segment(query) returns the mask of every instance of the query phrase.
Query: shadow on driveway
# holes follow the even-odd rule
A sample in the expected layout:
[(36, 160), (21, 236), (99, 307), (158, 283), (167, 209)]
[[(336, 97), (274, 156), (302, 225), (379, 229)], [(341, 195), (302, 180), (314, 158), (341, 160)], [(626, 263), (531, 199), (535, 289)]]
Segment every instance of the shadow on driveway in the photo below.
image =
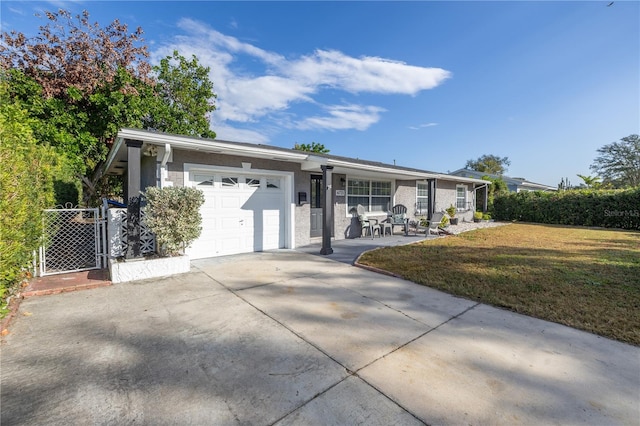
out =
[(635, 424), (640, 416), (638, 402), (640, 349), (566, 327), (461, 299), (413, 283), (292, 250), (287, 250), (192, 261), (192, 272), (169, 278), (118, 284), (92, 290), (25, 299), (2, 349), (0, 421), (4, 424), (269, 424), (372, 424)]

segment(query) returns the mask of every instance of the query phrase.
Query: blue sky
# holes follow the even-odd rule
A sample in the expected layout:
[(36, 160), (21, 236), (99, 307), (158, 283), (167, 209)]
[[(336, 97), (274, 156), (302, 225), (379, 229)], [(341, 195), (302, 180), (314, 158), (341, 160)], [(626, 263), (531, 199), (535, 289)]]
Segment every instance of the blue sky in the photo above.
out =
[(76, 13), (88, 9), (92, 21), (105, 25), (117, 18), (132, 28), (142, 26), (153, 64), (176, 49), (185, 56), (195, 54), (211, 71), (218, 110), (213, 113), (212, 128), (221, 139), (292, 147), (294, 143), (322, 142), (334, 154), (441, 172), (453, 171), (483, 154), (506, 156), (512, 161), (507, 174), (554, 186), (565, 176), (575, 184), (581, 181), (575, 174), (592, 174), (589, 169), (599, 147), (640, 131), (640, 2), (618, 1), (608, 7), (610, 1), (388, 2), (232, 2), (110, 1), (44, 2), (3, 0), (0, 4), (2, 31), (18, 30), (32, 36), (45, 21), (32, 16), (38, 11), (64, 8)]

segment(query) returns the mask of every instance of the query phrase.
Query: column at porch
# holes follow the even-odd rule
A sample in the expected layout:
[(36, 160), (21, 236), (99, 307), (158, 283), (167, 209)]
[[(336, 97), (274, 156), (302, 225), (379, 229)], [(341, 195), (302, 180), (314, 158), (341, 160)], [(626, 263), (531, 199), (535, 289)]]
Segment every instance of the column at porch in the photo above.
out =
[(129, 259), (141, 257), (141, 244), (140, 240), (141, 232), (140, 216), (141, 182), (141, 149), (143, 142), (139, 140), (126, 140), (125, 143), (127, 147), (127, 244), (127, 249), (124, 257)]
[(324, 202), (322, 207), (323, 213), (322, 247), (320, 253), (324, 255), (328, 255), (333, 253), (333, 250), (331, 246), (331, 239), (333, 219), (332, 181), (332, 174), (333, 166), (322, 165), (321, 167), (323, 174), (323, 178), (322, 197), (324, 197)]

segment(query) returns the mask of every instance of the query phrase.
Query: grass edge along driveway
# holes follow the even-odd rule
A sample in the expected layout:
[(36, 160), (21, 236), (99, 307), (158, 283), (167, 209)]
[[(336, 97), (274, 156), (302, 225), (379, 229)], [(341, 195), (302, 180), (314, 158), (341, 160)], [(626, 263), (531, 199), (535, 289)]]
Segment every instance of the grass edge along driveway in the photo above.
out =
[(364, 254), (358, 261), (362, 264), (372, 266), (397, 274), (408, 280), (466, 298), (590, 332), (613, 339), (640, 346), (640, 232), (550, 225), (517, 223), (506, 226), (478, 230), (403, 246), (381, 248)]

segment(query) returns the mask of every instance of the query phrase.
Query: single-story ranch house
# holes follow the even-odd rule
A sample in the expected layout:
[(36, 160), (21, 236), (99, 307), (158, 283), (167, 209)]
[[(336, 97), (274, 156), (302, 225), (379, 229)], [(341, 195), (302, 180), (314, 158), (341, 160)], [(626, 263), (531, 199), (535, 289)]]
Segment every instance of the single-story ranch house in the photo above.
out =
[[(323, 236), (323, 228), (329, 229), (334, 240), (361, 236), (360, 224), (354, 208), (363, 205), (369, 217), (384, 220), (394, 204), (405, 205), (410, 219), (430, 218), (431, 214), (453, 205), (457, 207), (459, 220), (471, 221), (475, 207), (475, 192), (480, 189), (486, 191), (487, 182), (480, 179), (461, 177), (363, 160), (256, 144), (213, 140), (134, 129), (121, 129), (102, 169), (102, 173), (124, 176), (125, 182), (125, 200), (134, 200), (148, 186), (187, 186), (199, 188), (204, 192), (205, 202), (201, 210), (203, 221), (201, 235), (186, 252), (193, 259), (281, 248), (293, 248), (306, 245)], [(321, 211), (326, 199), (331, 201), (324, 219)]]

